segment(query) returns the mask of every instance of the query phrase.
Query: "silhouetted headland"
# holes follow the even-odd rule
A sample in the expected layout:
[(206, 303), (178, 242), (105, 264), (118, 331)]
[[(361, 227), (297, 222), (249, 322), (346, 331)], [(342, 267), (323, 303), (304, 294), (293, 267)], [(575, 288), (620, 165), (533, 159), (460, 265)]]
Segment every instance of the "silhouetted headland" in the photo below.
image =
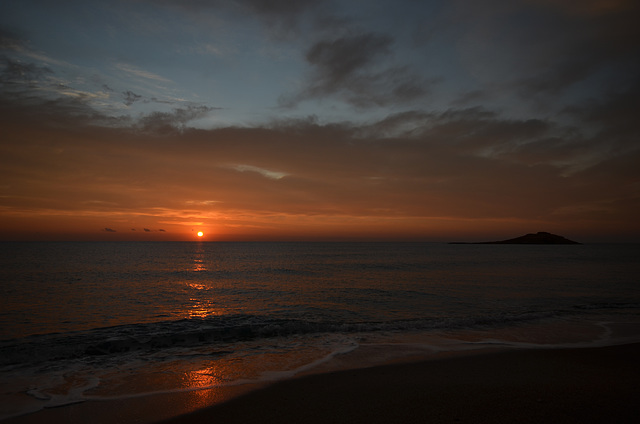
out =
[(449, 244), (581, 244), (581, 243), (568, 239), (562, 236), (553, 234), (546, 232), (539, 232), (537, 233), (532, 233), (511, 239), (499, 241), (475, 242), (453, 242)]

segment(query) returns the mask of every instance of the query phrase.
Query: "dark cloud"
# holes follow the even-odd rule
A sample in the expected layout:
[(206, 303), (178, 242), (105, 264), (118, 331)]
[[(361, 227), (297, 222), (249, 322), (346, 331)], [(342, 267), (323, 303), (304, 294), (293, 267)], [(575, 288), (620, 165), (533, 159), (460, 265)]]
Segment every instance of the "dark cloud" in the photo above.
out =
[(247, 5), (257, 12), (259, 13), (271, 15), (293, 15), (301, 13), (307, 10), (312, 9), (322, 3), (327, 3), (323, 0), (300, 0), (292, 3), (290, 0), (238, 0), (238, 3)]
[(436, 114), (415, 110), (392, 114), (370, 125), (361, 127), (358, 136), (364, 138), (385, 138), (412, 137), (423, 132), (425, 128), (429, 126), (431, 121), (435, 118)]
[(471, 104), (476, 104), (481, 103), (489, 97), (489, 93), (487, 91), (480, 89), (476, 89), (463, 93), (451, 103), (456, 107), (465, 107)]
[(629, 135), (636, 134), (640, 129), (640, 122), (636, 119), (638, 111), (640, 110), (640, 83), (636, 81), (634, 85), (624, 87), (625, 90), (609, 92), (596, 99), (590, 99), (582, 103), (573, 106), (566, 109), (566, 112), (570, 113), (578, 117), (581, 121), (594, 123), (603, 129), (609, 129), (616, 132)]
[(331, 4), (326, 0), (300, 0), (294, 1), (278, 0), (162, 0), (160, 2), (154, 1), (154, 4), (161, 3), (177, 8), (199, 17), (207, 13), (217, 14), (221, 12), (231, 13), (237, 17), (244, 17), (248, 16), (255, 17), (264, 23), (267, 33), (276, 38), (282, 39), (302, 33), (301, 22), (307, 14), (314, 21), (326, 16), (320, 11), (324, 5)]
[(18, 51), (26, 49), (26, 43), (22, 38), (15, 34), (11, 32), (4, 29), (0, 28), (0, 50)]
[(110, 116), (96, 110), (88, 102), (86, 97), (39, 97), (33, 94), (31, 90), (16, 90), (12, 92), (6, 90), (0, 98), (0, 111), (17, 122), (26, 123), (33, 120), (39, 121), (44, 126), (53, 126), (63, 128), (100, 126), (109, 127), (122, 127), (131, 126), (133, 122), (131, 118), (124, 116)]
[[(173, 133), (184, 130), (190, 121), (204, 117), (216, 108), (203, 105), (191, 104), (175, 108), (169, 112), (152, 112), (135, 119), (125, 115), (113, 115), (93, 107), (92, 102), (94, 98), (92, 93), (75, 91), (69, 86), (61, 83), (49, 84), (41, 82), (43, 77), (54, 73), (49, 68), (17, 62), (6, 59), (5, 66), (0, 75), (0, 108), (18, 119), (37, 119), (60, 126), (72, 125), (118, 127), (134, 127), (139, 130), (161, 134)], [(177, 101), (163, 101), (154, 97), (149, 99), (128, 89), (122, 93), (125, 105), (129, 106), (137, 102), (148, 103), (158, 103), (172, 105), (181, 104)], [(72, 96), (58, 94), (64, 91), (74, 92)], [(114, 91), (107, 86), (108, 91)], [(41, 90), (36, 88), (46, 88)]]
[[(507, 2), (502, 2), (502, 12), (494, 15), (486, 12), (469, 17), (475, 35), (484, 46), (480, 54), (484, 54), (486, 59), (506, 69), (496, 74), (505, 76), (511, 88), (526, 98), (536, 95), (536, 100), (545, 100), (561, 94), (570, 89), (583, 90), (585, 85), (600, 84), (617, 85), (635, 79), (640, 69), (640, 52), (637, 41), (640, 37), (640, 28), (637, 24), (640, 13), (640, 4), (636, 2), (613, 2), (607, 7), (603, 7), (603, 2), (553, 2), (532, 0), (523, 2), (519, 7), (506, 7)], [(518, 77), (508, 77), (509, 71)]]
[(622, 154), (639, 148), (638, 137), (640, 133), (640, 122), (637, 118), (640, 107), (640, 84), (637, 83), (619, 91), (610, 92), (597, 99), (590, 99), (565, 109), (564, 112), (579, 122), (588, 123), (592, 130), (591, 144), (597, 147), (603, 154)]
[[(436, 40), (449, 36), (456, 40), (455, 48), (461, 69), (470, 77), (472, 84), (465, 86), (462, 95), (449, 104), (459, 107), (471, 105), (505, 105), (504, 101), (519, 102), (517, 107), (539, 116), (548, 116), (560, 112), (569, 105), (575, 106), (586, 99), (598, 99), (608, 91), (626, 91), (640, 73), (640, 51), (637, 41), (640, 37), (640, 27), (637, 23), (640, 12), (640, 3), (625, 0), (613, 2), (596, 0), (559, 2), (550, 0), (492, 0), (488, 3), (454, 0), (446, 5), (447, 18), (440, 22), (451, 27), (438, 27)], [(589, 121), (577, 125), (589, 125)]]
[(592, 66), (587, 61), (567, 60), (556, 64), (547, 70), (543, 70), (530, 77), (519, 80), (514, 83), (514, 87), (518, 90), (523, 97), (529, 97), (533, 95), (547, 98), (551, 95), (556, 96), (573, 85), (587, 78), (592, 72)]
[[(160, 99), (156, 97), (146, 97), (142, 95), (133, 92), (128, 90), (123, 93), (123, 103), (128, 106), (130, 106), (137, 102), (141, 102), (146, 104), (153, 103), (169, 105), (178, 105), (183, 104), (179, 101), (175, 100), (166, 100)], [(196, 108), (201, 106), (190, 105), (188, 108)], [(220, 109), (211, 107), (209, 110)], [(107, 89), (111, 92), (113, 90)]]
[(307, 51), (306, 58), (309, 63), (316, 67), (328, 86), (339, 86), (343, 84), (364, 67), (372, 63), (376, 57), (387, 55), (390, 51), (393, 43), (393, 38), (382, 34), (368, 33), (355, 36), (345, 37), (333, 40), (324, 40), (315, 44)]
[(406, 66), (387, 66), (383, 59), (389, 59), (391, 55), (394, 39), (388, 35), (375, 33), (364, 33), (356, 35), (347, 35), (339, 38), (322, 40), (311, 46), (306, 53), (306, 60), (312, 67), (312, 72), (305, 87), (300, 92), (281, 98), (281, 105), (291, 107), (303, 100), (337, 95), (357, 107), (381, 106), (408, 101), (424, 96), (428, 90), (428, 86), (435, 81), (426, 81)]
[(10, 90), (12, 95), (19, 93), (23, 90), (36, 88), (41, 86), (44, 79), (53, 74), (52, 68), (27, 61), (19, 55), (29, 50), (28, 43), (14, 33), (0, 29), (0, 83), (2, 90)]
[[(121, 91), (122, 101), (127, 107), (137, 103), (153, 103), (176, 106), (171, 112), (153, 112), (136, 119), (123, 115), (117, 115), (113, 112), (120, 113), (116, 107), (108, 107), (109, 98), (116, 98), (116, 90), (99, 75), (93, 74), (86, 79), (93, 84), (95, 88), (76, 88), (72, 82), (66, 80), (57, 67), (58, 73), (41, 63), (48, 63), (45, 55), (31, 50), (27, 43), (12, 33), (0, 30), (0, 78), (0, 108), (10, 110), (10, 114), (21, 119), (29, 116), (33, 119), (41, 119), (48, 122), (53, 120), (57, 125), (64, 126), (69, 122), (74, 122), (78, 125), (118, 126), (123, 127), (134, 126), (145, 131), (171, 132), (183, 129), (190, 121), (204, 116), (215, 108), (191, 103), (186, 104), (180, 100), (165, 100), (155, 97), (146, 97), (131, 90)], [(32, 61), (28, 59), (39, 57), (46, 59)]]
[[(98, 121), (102, 124), (106, 124), (107, 117), (93, 109), (90, 105), (92, 97), (91, 93), (74, 90), (57, 75), (50, 67), (27, 61), (21, 55), (10, 52), (6, 55), (0, 56), (0, 107), (19, 119), (41, 119), (45, 121), (54, 120), (60, 125), (65, 125), (65, 121), (72, 120), (79, 116), (85, 117), (87, 122)], [(64, 95), (65, 91), (74, 95)]]
[(151, 230), (147, 228), (142, 229), (145, 231), (143, 232), (151, 232)]
[(53, 71), (49, 68), (44, 66), (40, 66), (33, 63), (27, 63), (4, 56), (0, 58), (1, 75), (0, 73), (0, 83), (4, 85), (10, 85), (14, 86), (18, 85), (30, 88), (34, 88), (38, 86), (41, 80), (47, 76), (53, 74)]
[[(151, 102), (161, 104), (166, 104), (175, 105), (177, 102), (173, 100), (163, 100), (156, 97), (152, 97), (148, 99), (145, 99), (144, 101), (145, 103), (149, 103)], [(211, 108), (212, 110), (216, 108)]]
[(156, 112), (143, 116), (138, 122), (139, 127), (144, 131), (162, 134), (173, 133), (177, 131), (181, 131), (185, 129), (188, 122), (200, 118), (207, 116), (214, 108), (203, 106), (190, 105), (184, 108), (177, 108), (170, 112)]
[(168, 4), (195, 12), (200, 12), (212, 9), (231, 8), (236, 8), (249, 9), (261, 14), (270, 15), (285, 15), (285, 16), (298, 14), (322, 4), (326, 4), (327, 0), (300, 0), (293, 2), (286, 0), (233, 0), (229, 1), (225, 0), (162, 0), (151, 2), (158, 3)]
[(128, 90), (128, 91), (123, 92), (124, 100), (124, 104), (128, 106), (130, 106), (141, 99), (142, 97), (141, 95), (134, 93), (133, 92)]
[(238, 0), (238, 3), (248, 8), (259, 17), (264, 20), (270, 33), (279, 38), (290, 36), (300, 31), (300, 17), (307, 12), (313, 12), (317, 14), (317, 7), (328, 2), (324, 0), (302, 0), (298, 1), (278, 0)]
[(117, 231), (111, 228), (107, 228), (109, 227), (103, 229), (105, 230), (103, 231), (108, 232), (117, 232)]

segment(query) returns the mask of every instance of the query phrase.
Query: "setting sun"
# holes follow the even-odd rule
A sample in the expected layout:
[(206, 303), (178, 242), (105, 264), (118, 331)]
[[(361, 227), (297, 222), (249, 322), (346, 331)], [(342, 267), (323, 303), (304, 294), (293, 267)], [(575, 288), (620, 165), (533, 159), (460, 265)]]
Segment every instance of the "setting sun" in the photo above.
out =
[(197, 231), (197, 236), (199, 237), (203, 237), (204, 235), (205, 234), (201, 231), (199, 231), (198, 233)]

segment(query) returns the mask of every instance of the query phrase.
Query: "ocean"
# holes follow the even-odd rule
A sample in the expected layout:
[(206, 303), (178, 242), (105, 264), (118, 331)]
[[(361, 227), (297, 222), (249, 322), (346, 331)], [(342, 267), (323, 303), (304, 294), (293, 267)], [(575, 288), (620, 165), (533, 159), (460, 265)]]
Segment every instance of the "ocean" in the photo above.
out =
[(106, 242), (2, 242), (0, 246), (0, 419), (78, 402), (141, 397), (273, 381), (319, 370), (357, 367), (478, 348), (546, 348), (609, 345), (640, 341), (640, 244), (537, 245), (466, 245), (435, 243), (354, 243)]

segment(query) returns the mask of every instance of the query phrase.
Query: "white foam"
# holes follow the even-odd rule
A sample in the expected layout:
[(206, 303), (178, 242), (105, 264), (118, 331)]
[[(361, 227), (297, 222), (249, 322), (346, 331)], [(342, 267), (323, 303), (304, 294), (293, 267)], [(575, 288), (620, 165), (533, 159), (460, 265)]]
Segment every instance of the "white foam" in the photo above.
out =
[(331, 352), (323, 357), (304, 365), (292, 370), (284, 371), (268, 371), (263, 373), (260, 380), (267, 381), (276, 381), (288, 379), (305, 372), (312, 370), (317, 367), (332, 360), (335, 356), (348, 353), (353, 351), (359, 347), (359, 344), (354, 341), (352, 344), (340, 347)]
[[(349, 353), (359, 347), (358, 343), (352, 337), (342, 337), (336, 338), (334, 334), (333, 337), (320, 337), (313, 340), (306, 339), (303, 343), (309, 342), (319, 350), (324, 350), (329, 347), (330, 352), (317, 359), (311, 359), (318, 350), (312, 349), (309, 356), (309, 362), (292, 369), (272, 369), (259, 372), (255, 377), (239, 378), (228, 380), (219, 380), (212, 384), (190, 387), (176, 387), (158, 390), (148, 390), (135, 393), (127, 393), (111, 395), (83, 395), (82, 400), (113, 400), (137, 398), (164, 394), (193, 392), (214, 389), (222, 387), (229, 387), (245, 385), (256, 385), (289, 379), (297, 375), (311, 370), (331, 360), (338, 355)], [(239, 360), (260, 363), (262, 355), (258, 352), (247, 357), (243, 357)], [(282, 354), (286, 357), (287, 353), (285, 350)], [(199, 357), (207, 357), (203, 355)]]

